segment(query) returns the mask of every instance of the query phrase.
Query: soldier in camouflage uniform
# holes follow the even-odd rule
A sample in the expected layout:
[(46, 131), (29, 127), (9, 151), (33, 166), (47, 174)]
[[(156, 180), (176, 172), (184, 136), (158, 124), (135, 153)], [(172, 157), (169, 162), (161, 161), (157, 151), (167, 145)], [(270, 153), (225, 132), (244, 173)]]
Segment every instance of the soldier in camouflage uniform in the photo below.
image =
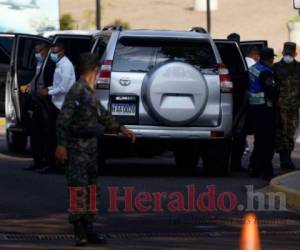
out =
[[(90, 185), (97, 185), (97, 178), (98, 168), (97, 164), (98, 148), (98, 138), (103, 132), (104, 128), (116, 131), (120, 131), (134, 143), (135, 139), (134, 133), (123, 126), (119, 125), (101, 105), (94, 93), (94, 87), (99, 67), (97, 57), (89, 54), (85, 54), (80, 56), (80, 67), (81, 77), (77, 83), (73, 86), (67, 96), (57, 121), (57, 141), (56, 158), (61, 162), (65, 162), (67, 181), (69, 187), (85, 189), (87, 195)], [(69, 211), (69, 217), (70, 223), (74, 224), (74, 229), (76, 245), (81, 246), (89, 242), (96, 243), (102, 243), (105, 239), (96, 234), (93, 230), (92, 224), (96, 216), (96, 211), (91, 211), (86, 210), (82, 211)], [(89, 199), (86, 199), (83, 207), (89, 208)]]
[(282, 60), (274, 65), (275, 79), (279, 94), (278, 105), (278, 112), (279, 116), (276, 137), (276, 150), (280, 155), (281, 168), (294, 169), (295, 167), (291, 159), (291, 154), (294, 148), (294, 138), (296, 130), (298, 126), (299, 119), (300, 89), (300, 64), (295, 60), (296, 54), (296, 44), (291, 42), (286, 42), (284, 45)]

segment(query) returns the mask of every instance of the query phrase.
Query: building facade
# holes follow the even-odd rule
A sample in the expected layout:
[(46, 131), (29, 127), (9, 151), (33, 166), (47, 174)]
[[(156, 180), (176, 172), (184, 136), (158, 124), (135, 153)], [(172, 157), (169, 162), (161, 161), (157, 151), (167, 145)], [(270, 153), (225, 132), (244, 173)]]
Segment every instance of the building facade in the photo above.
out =
[[(212, 36), (215, 38), (223, 38), (232, 32), (238, 32), (241, 36), (242, 40), (255, 39), (267, 39), (272, 47), (274, 47), (277, 53), (281, 51), (283, 43), (288, 40), (289, 36), (287, 26), (287, 22), (294, 16), (298, 14), (292, 7), (292, 0), (217, 0), (217, 10), (212, 12)], [(101, 0), (102, 4), (102, 25), (107, 25), (112, 23), (117, 20), (127, 21), (131, 28), (163, 29), (186, 30), (193, 26), (199, 26), (206, 27), (206, 12), (194, 11), (195, 0)], [(76, 28), (85, 29), (94, 28), (95, 21), (95, 0), (61, 0), (61, 15), (67, 13), (72, 15), (76, 22)]]

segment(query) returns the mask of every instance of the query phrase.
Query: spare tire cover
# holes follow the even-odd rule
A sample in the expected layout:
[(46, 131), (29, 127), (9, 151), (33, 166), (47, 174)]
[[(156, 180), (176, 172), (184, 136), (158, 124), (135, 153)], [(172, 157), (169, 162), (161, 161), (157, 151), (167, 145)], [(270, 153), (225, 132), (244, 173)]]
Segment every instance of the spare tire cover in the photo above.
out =
[(146, 76), (143, 82), (142, 91), (142, 96), (143, 104), (148, 113), (155, 119), (165, 125), (174, 126), (180, 126), (189, 124), (199, 117), (202, 113), (207, 103), (208, 91), (207, 83), (201, 72), (191, 65), (181, 62), (173, 61), (158, 65), (150, 72)]

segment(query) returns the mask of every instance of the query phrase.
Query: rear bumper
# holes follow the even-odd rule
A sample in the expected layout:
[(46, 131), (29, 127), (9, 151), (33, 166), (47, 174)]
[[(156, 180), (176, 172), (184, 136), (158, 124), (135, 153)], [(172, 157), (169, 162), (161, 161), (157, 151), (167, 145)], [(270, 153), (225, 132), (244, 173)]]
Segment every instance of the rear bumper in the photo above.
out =
[[(223, 122), (221, 126), (217, 127), (171, 127), (153, 126), (131, 125), (125, 126), (136, 134), (137, 138), (153, 139), (184, 140), (206, 140), (225, 139), (231, 136), (232, 123), (229, 119), (227, 123)], [(221, 136), (212, 136), (212, 132), (218, 132), (214, 133)]]
[[(191, 140), (205, 140), (226, 139), (232, 136), (232, 131), (233, 118), (232, 103), (232, 94), (221, 94), (220, 119), (218, 124), (220, 124), (215, 127), (210, 126), (206, 127), (204, 126), (200, 127), (188, 127), (184, 126), (180, 127), (158, 126), (150, 125), (131, 125), (125, 126), (130, 129), (136, 134), (137, 138), (154, 139), (158, 139)], [(212, 136), (212, 132), (218, 132), (214, 134), (224, 134), (218, 138), (219, 137)]]
[(191, 128), (183, 127), (177, 127), (169, 128), (159, 127), (137, 126), (126, 126), (130, 129), (135, 133), (138, 138), (164, 139), (203, 139), (208, 140), (206, 139), (211, 139), (211, 131), (218, 131), (214, 128), (210, 129), (208, 128), (204, 128), (204, 129), (189, 127)]

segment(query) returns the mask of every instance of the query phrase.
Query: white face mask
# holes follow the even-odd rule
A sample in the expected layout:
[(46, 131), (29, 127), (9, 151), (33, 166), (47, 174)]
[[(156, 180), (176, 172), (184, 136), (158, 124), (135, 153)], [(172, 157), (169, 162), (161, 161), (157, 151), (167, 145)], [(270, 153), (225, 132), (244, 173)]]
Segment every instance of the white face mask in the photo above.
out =
[(283, 58), (284, 62), (288, 64), (292, 63), (294, 60), (294, 58), (293, 57), (289, 55), (285, 55)]

